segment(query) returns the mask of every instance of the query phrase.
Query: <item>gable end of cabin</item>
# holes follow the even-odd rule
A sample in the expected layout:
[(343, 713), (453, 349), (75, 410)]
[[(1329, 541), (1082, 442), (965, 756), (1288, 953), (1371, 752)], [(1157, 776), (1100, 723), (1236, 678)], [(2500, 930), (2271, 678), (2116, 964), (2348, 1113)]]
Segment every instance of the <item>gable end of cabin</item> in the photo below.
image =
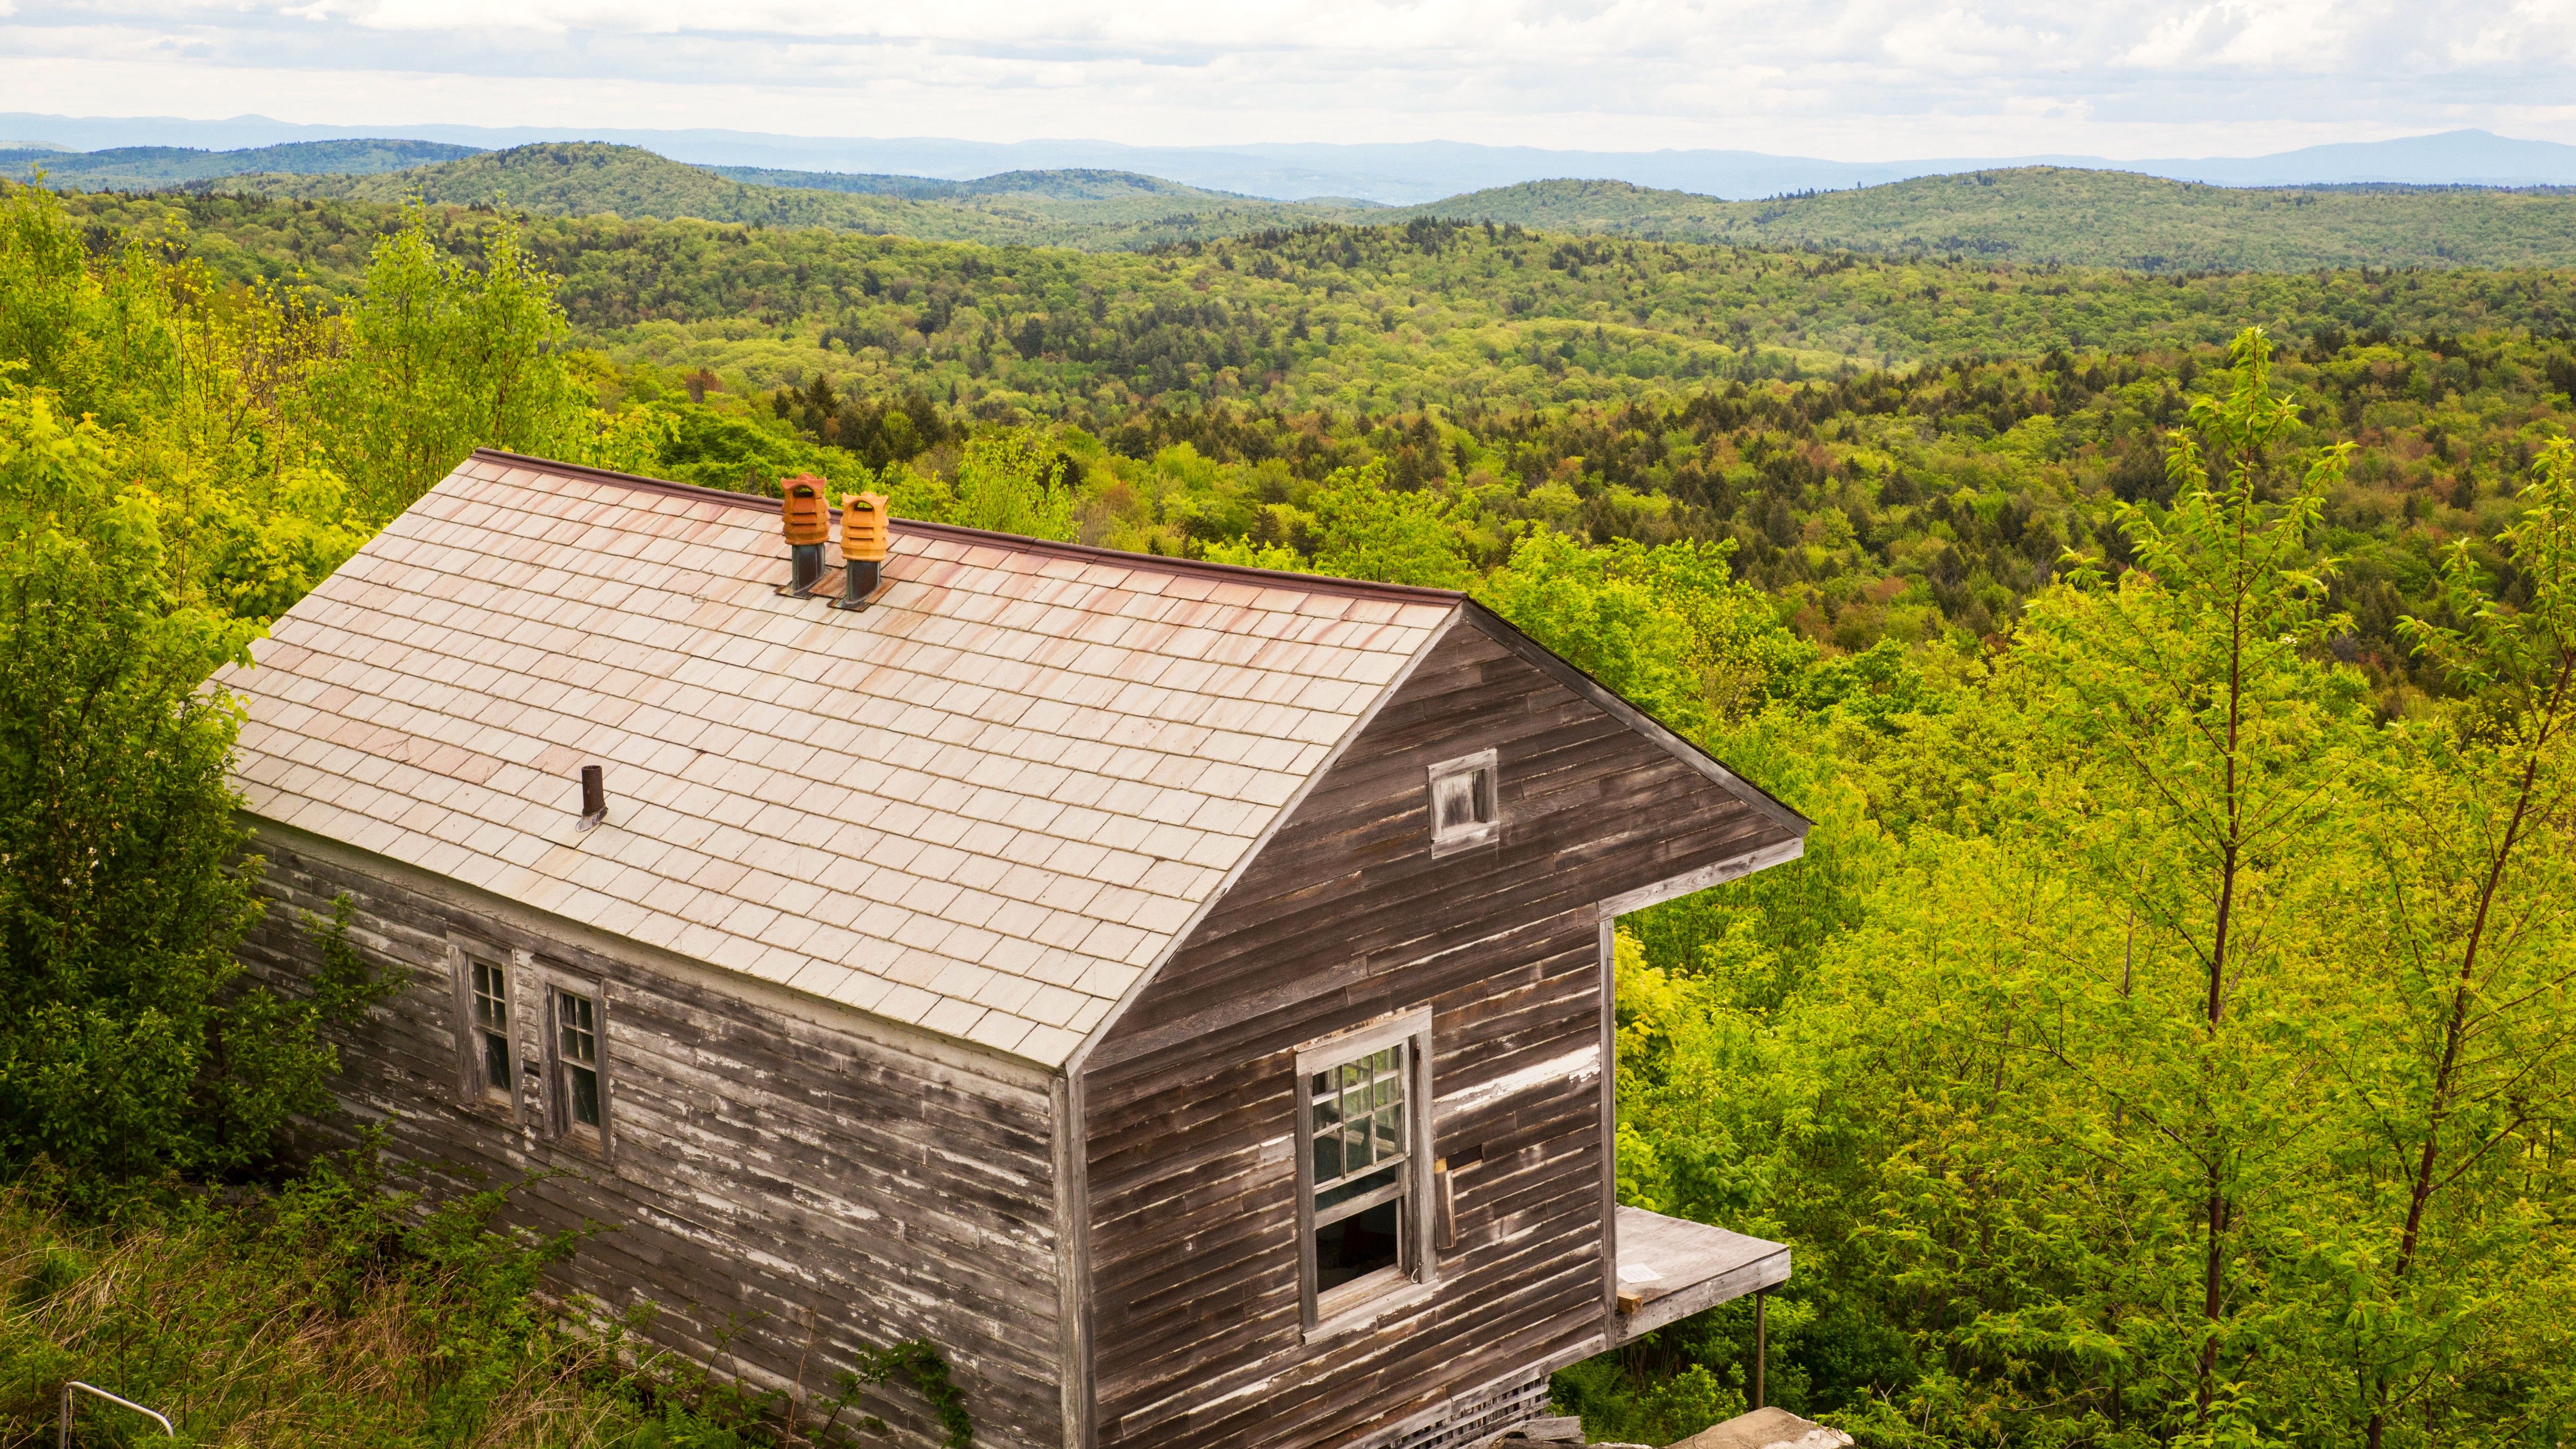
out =
[(1087, 1149), (1064, 1168), (1080, 1206), (1078, 1361), (1091, 1365), (1088, 1440), (1106, 1448), (1409, 1443), (1429, 1426), (1500, 1425), (1543, 1405), (1546, 1372), (1604, 1349), (1619, 1333), (1611, 1135), (1608, 927), (1616, 913), (1796, 856), (1806, 823), (1482, 609), (1463, 604), (1154, 975), (1070, 1069)]

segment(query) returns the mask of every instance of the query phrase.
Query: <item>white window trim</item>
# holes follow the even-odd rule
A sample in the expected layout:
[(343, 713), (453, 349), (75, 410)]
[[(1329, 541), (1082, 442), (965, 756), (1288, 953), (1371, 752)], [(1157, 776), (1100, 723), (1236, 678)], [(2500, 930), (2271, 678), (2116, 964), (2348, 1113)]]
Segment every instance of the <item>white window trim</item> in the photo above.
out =
[[(1438, 1278), (1432, 1149), (1432, 1013), (1427, 1005), (1308, 1043), (1296, 1049), (1294, 1086), (1297, 1237), (1302, 1324), (1307, 1342), (1360, 1327), (1427, 1299)], [(1315, 1287), (1311, 1076), (1399, 1043), (1407, 1044), (1408, 1137), (1403, 1258), (1397, 1265), (1319, 1295)]]
[[(519, 1063), (523, 1053), (523, 995), (519, 986), (524, 953), (504, 950), (483, 939), (451, 931), (447, 939), (457, 1045), (459, 1104), (471, 1110), (502, 1114), (514, 1123), (521, 1119), (524, 1095), (520, 1089)], [(472, 969), (477, 960), (503, 967), (508, 1014), (509, 1088), (500, 1092), (493, 1091), (485, 1076), (483, 1032), (475, 1011)]]
[[(555, 1140), (589, 1150), (606, 1160), (613, 1144), (616, 1120), (614, 1102), (611, 1037), (612, 1011), (605, 979), (574, 973), (544, 961), (534, 961), (527, 973), (541, 991), (539, 1026), (546, 1128)], [(597, 1128), (572, 1120), (568, 1068), (561, 1055), (558, 991), (585, 997), (592, 1003), (600, 1122)]]
[[(1472, 754), (1447, 760), (1428, 766), (1427, 787), (1432, 829), (1432, 852), (1435, 858), (1490, 843), (1499, 837), (1503, 818), (1497, 749), (1489, 748)], [(1478, 772), (1488, 772), (1492, 814), (1490, 819), (1443, 831), (1439, 822), (1437, 802), (1439, 786), (1445, 779)]]

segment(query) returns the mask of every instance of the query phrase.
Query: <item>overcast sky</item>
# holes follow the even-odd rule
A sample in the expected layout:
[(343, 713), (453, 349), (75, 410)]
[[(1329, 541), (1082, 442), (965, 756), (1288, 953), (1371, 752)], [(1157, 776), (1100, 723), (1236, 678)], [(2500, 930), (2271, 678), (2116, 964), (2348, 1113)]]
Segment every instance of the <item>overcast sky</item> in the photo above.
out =
[(2079, 152), (2124, 158), (2247, 154), (2472, 126), (2523, 137), (2576, 143), (2576, 0), (2253, 0), (2062, 3), (1757, 0), (1422, 0), (1418, 2), (1210, 0), (872, 5), (832, 0), (340, 0), (147, 3), (137, 0), (0, 0), (0, 109), (89, 116), (258, 114), (301, 123), (733, 128), (814, 135), (1104, 139), (1142, 144), (1452, 140), (1606, 150), (1725, 147), (1852, 160)]

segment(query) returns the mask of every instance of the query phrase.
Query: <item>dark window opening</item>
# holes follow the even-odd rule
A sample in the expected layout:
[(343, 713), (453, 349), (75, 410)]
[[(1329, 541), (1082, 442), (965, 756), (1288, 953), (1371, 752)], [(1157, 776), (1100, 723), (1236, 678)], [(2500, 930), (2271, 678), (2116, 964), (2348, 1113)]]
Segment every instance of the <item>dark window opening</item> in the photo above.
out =
[(1399, 1267), (1401, 1260), (1401, 1201), (1393, 1199), (1315, 1230), (1315, 1254), (1318, 1292), (1324, 1292), (1379, 1271)]

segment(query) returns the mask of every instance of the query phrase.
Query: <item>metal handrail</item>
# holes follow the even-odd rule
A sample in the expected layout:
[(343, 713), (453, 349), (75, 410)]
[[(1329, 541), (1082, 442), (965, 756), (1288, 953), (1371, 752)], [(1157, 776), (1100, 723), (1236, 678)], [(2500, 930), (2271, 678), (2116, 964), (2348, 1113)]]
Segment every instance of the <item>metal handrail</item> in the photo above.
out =
[(75, 1397), (74, 1390), (85, 1391), (109, 1402), (147, 1416), (159, 1424), (169, 1437), (175, 1438), (175, 1429), (167, 1418), (158, 1412), (85, 1382), (67, 1381), (62, 1393), (58, 1449), (70, 1449)]

